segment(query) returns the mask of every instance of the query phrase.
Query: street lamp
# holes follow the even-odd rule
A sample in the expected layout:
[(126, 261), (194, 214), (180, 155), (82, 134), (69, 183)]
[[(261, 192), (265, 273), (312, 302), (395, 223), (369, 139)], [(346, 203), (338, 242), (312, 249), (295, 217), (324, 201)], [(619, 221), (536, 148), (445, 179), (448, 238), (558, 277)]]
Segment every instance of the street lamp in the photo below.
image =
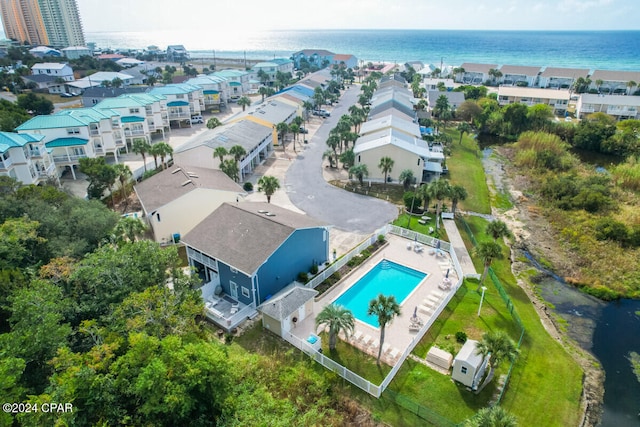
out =
[(481, 287), (482, 291), (481, 298), (479, 307), (477, 316), (480, 316), (480, 314), (482, 306), (485, 293), (485, 292), (487, 288), (486, 286), (483, 286)]

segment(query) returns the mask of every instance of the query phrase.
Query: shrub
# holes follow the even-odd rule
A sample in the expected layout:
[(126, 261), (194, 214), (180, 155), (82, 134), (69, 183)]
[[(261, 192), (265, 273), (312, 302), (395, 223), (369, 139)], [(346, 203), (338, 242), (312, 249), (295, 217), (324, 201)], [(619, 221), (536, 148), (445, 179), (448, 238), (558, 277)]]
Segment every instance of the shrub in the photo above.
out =
[(253, 191), (253, 185), (252, 183), (247, 181), (243, 185), (243, 189), (248, 192)]
[(467, 339), (467, 335), (465, 332), (459, 331), (455, 333), (456, 341), (460, 343), (465, 343)]
[(230, 333), (226, 333), (224, 337), (224, 340), (225, 344), (230, 345), (232, 342), (234, 338), (234, 335)]
[(377, 236), (377, 241), (380, 243), (384, 243), (386, 239), (384, 235), (381, 234)]
[(308, 282), (309, 280), (308, 274), (305, 272), (300, 272), (297, 277), (297, 280), (303, 284)]
[(314, 275), (318, 273), (318, 266), (317, 264), (313, 264), (310, 269), (310, 274)]
[(421, 205), (422, 201), (421, 197), (417, 194), (413, 192), (409, 191), (404, 193), (403, 197), (403, 201), (407, 210), (407, 211), (411, 212), (411, 209), (417, 210)]
[(598, 240), (611, 240), (619, 242), (626, 242), (628, 238), (629, 233), (626, 225), (616, 220), (608, 219), (602, 218), (604, 219), (599, 220), (595, 227), (596, 232), (595, 235)]

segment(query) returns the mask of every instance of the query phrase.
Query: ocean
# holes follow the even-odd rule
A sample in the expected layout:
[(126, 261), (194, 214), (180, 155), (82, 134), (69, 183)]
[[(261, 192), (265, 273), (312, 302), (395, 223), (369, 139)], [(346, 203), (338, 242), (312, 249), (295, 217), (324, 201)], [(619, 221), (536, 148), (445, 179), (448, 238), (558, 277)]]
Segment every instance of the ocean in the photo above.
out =
[(324, 49), (337, 53), (351, 54), (364, 61), (404, 62), (414, 60), (437, 66), (457, 66), (465, 62), (553, 67), (640, 71), (640, 56), (637, 49), (640, 44), (640, 31), (510, 31), (444, 30), (299, 30), (251, 32), (239, 29), (237, 33), (231, 34), (227, 31), (221, 34), (186, 31), (162, 32), (86, 32), (86, 40), (97, 44), (99, 48), (143, 49), (152, 44), (164, 49), (169, 44), (182, 44), (191, 52), (192, 58), (235, 58), (266, 59), (278, 57), (289, 57), (293, 52), (304, 49)]

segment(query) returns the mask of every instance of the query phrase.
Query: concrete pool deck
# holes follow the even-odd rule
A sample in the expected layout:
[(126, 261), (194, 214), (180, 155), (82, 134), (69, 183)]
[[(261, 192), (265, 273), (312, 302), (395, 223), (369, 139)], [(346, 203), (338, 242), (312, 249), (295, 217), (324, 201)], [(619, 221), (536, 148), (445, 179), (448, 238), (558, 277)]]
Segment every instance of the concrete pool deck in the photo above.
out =
[[(401, 315), (395, 318), (386, 328), (382, 360), (393, 366), (399, 357), (404, 352), (418, 332), (410, 330), (410, 320), (416, 308), (425, 304), (425, 300), (433, 300), (435, 305), (441, 304), (449, 292), (453, 292), (458, 279), (449, 253), (441, 252), (442, 256), (437, 256), (433, 248), (424, 245), (421, 253), (414, 250), (414, 242), (399, 236), (387, 234), (388, 245), (367, 260), (330, 290), (322, 295), (314, 302), (313, 313), (298, 324), (290, 332), (301, 339), (305, 339), (312, 333), (316, 333), (315, 316), (327, 305), (331, 303), (341, 294), (353, 285), (381, 260), (386, 259), (428, 274), (428, 275), (401, 304)], [(379, 346), (380, 330), (356, 319), (355, 331), (350, 340), (351, 344), (376, 358)], [(445, 277), (448, 268), (452, 285), (450, 291), (444, 291), (438, 288)], [(419, 309), (417, 314), (425, 324), (431, 315)], [(394, 294), (390, 286), (386, 295)]]

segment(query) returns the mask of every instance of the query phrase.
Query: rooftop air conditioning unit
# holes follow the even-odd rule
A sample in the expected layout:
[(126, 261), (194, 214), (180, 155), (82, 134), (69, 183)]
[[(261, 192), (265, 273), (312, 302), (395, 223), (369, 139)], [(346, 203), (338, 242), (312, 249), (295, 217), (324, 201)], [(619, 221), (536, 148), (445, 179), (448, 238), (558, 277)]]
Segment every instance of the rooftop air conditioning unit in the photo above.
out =
[(184, 181), (181, 185), (181, 186), (185, 186), (193, 182), (191, 181), (193, 180), (188, 179), (190, 180)]
[(181, 171), (181, 168), (176, 168), (175, 170), (170, 173), (174, 174), (177, 173)]

